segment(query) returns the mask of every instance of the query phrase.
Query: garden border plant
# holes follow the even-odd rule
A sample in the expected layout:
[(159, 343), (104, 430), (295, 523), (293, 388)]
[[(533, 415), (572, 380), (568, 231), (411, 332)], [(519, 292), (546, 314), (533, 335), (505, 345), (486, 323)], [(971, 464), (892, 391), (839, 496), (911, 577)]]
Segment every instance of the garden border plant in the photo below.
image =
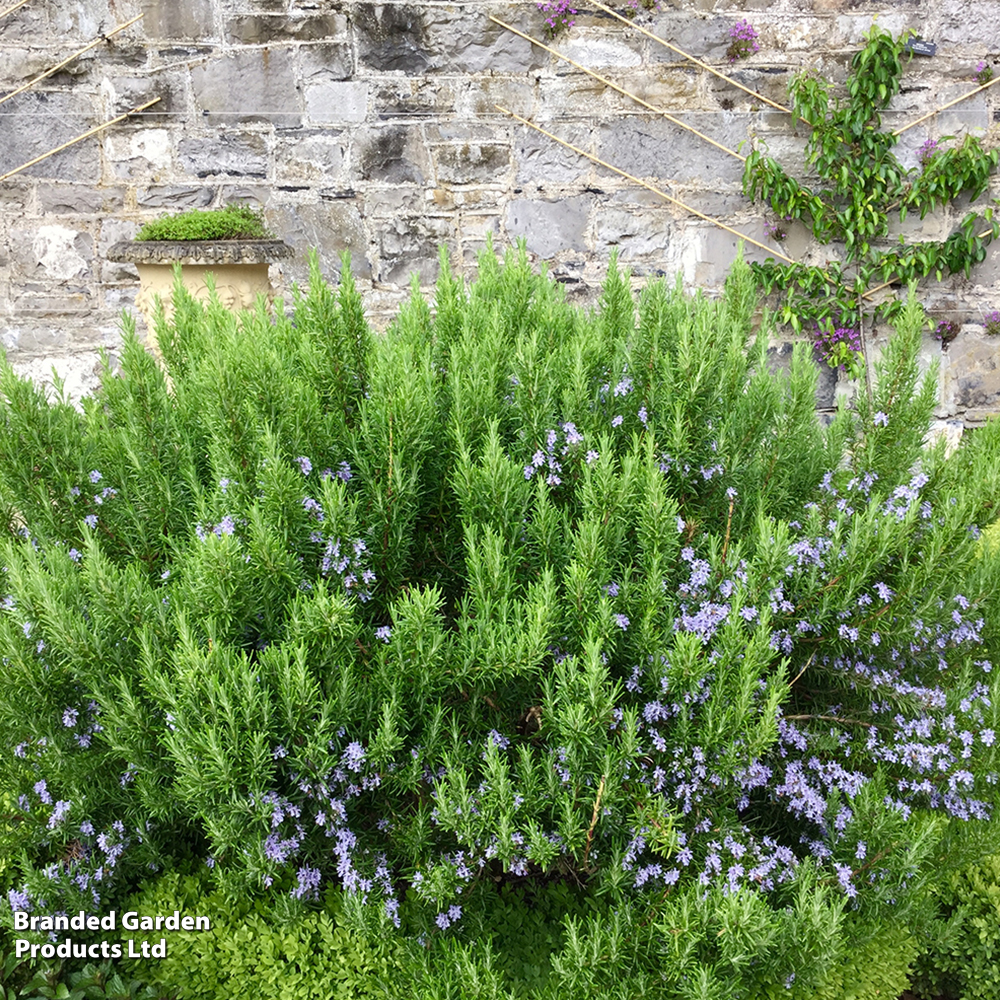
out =
[[(312, 261), (310, 284), (287, 305), (236, 315), (176, 291), (176, 315), (159, 331), (165, 374), (127, 329), (120, 369), (79, 412), (0, 369), (0, 497), (8, 516), (0, 551), (0, 782), (18, 796), (0, 845), (8, 861), (5, 909), (103, 909), (194, 855), (230, 898), (261, 897), (273, 913), (304, 914), (333, 888), (360, 942), (398, 934), (404, 969), (384, 991), (426, 997), (790, 998), (833, 997), (850, 954), (871, 954), (864, 1000), (902, 988), (914, 948), (907, 931), (930, 917), (933, 890), (949, 869), (994, 847), (1000, 693), (995, 671), (1000, 556), (977, 545), (978, 528), (995, 520), (1000, 489), (1000, 424), (988, 425), (952, 456), (922, 446), (935, 402), (934, 381), (916, 369), (924, 316), (911, 294), (866, 394), (824, 429), (814, 409), (817, 369), (800, 343), (786, 375), (767, 367), (770, 316), (755, 330), (758, 299), (751, 270), (739, 259), (718, 302), (652, 282), (635, 303), (627, 276), (612, 263), (596, 314), (572, 309), (558, 283), (531, 270), (523, 246), (501, 262), (488, 249), (469, 288), (442, 263), (432, 306), (416, 291), (383, 337), (370, 333), (346, 259), (334, 293)], [(522, 976), (490, 942), (507, 888), (572, 896), (576, 908), (553, 926), (548, 963)]]
[[(973, 202), (986, 191), (1000, 155), (969, 133), (961, 144), (942, 150), (938, 144), (952, 137), (928, 141), (922, 148), (918, 170), (905, 171), (893, 152), (899, 136), (881, 130), (881, 114), (899, 91), (908, 32), (895, 39), (874, 23), (861, 50), (852, 58), (845, 98), (832, 97), (830, 83), (811, 70), (795, 76), (789, 88), (794, 114), (812, 130), (806, 145), (806, 161), (818, 174), (822, 187), (815, 190), (789, 176), (779, 162), (754, 145), (747, 156), (743, 177), (744, 192), (752, 201), (764, 201), (780, 217), (805, 223), (819, 243), (844, 245), (844, 262), (833, 260), (822, 266), (780, 263), (773, 259), (750, 265), (765, 293), (783, 292), (779, 317), (798, 331), (817, 327), (820, 351), (831, 366), (843, 366), (855, 377), (865, 368), (859, 350), (867, 298), (876, 282), (904, 286), (934, 274), (940, 282), (945, 272), (970, 275), (972, 267), (984, 259), (989, 242), (1000, 235), (1000, 220), (995, 220), (992, 205), (981, 212), (969, 211), (947, 240), (907, 243), (901, 234), (898, 248), (886, 245), (892, 217), (904, 222), (908, 213), (918, 212), (921, 218), (967, 194)], [(903, 307), (895, 296), (871, 309), (873, 318), (892, 321)], [(851, 332), (858, 340), (856, 347), (847, 340)]]

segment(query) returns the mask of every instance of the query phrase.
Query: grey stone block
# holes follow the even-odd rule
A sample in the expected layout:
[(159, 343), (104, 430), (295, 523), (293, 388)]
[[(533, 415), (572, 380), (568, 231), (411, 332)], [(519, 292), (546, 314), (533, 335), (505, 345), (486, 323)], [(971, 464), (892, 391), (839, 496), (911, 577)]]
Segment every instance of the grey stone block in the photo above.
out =
[(266, 176), (268, 161), (267, 139), (259, 133), (229, 133), (223, 132), (213, 137), (194, 137), (181, 139), (178, 145), (178, 161), (185, 172), (198, 177), (205, 177), (222, 174), (261, 177)]
[(261, 14), (236, 14), (225, 19), (226, 40), (233, 44), (258, 45), (286, 41), (314, 42), (333, 37), (344, 32), (346, 20), (343, 16), (331, 13), (314, 15), (302, 13), (265, 13)]
[[(517, 126), (513, 151), (516, 168), (516, 182), (520, 184), (566, 184), (579, 180), (591, 169), (589, 161), (541, 134), (522, 126)], [(591, 149), (592, 135), (590, 128), (575, 125), (561, 127), (559, 135), (567, 141), (586, 150)]]
[(137, 180), (147, 180), (171, 172), (173, 165), (173, 135), (167, 129), (127, 126), (121, 130), (106, 134), (103, 141), (107, 160), (115, 177)]
[(138, 206), (145, 209), (168, 209), (174, 211), (181, 211), (193, 208), (206, 208), (210, 206), (215, 196), (215, 191), (210, 187), (176, 185), (172, 186), (153, 185), (148, 187), (139, 187), (135, 193)]
[(387, 222), (378, 235), (379, 261), (377, 279), (406, 286), (412, 273), (418, 274), (421, 284), (428, 284), (436, 280), (438, 269), (438, 250), (441, 245), (453, 245), (455, 241), (454, 227), (450, 220), (423, 216), (408, 218), (397, 218)]
[[(618, 121), (600, 129), (599, 156), (615, 166), (637, 177), (713, 186), (720, 182), (738, 185), (742, 176), (742, 164), (740, 160), (718, 149), (692, 133), (662, 119), (648, 121), (638, 117)], [(747, 122), (741, 117), (729, 122), (719, 121), (717, 116), (677, 114), (677, 118), (689, 124), (731, 150), (747, 135)]]
[(499, 184), (505, 182), (511, 167), (509, 147), (498, 144), (465, 143), (459, 146), (440, 146), (435, 151), (438, 184)]
[(393, 125), (373, 130), (358, 140), (355, 152), (356, 161), (353, 170), (364, 180), (371, 180), (389, 183), (425, 183), (430, 173), (429, 157), (419, 130), (400, 125)]
[(1000, 367), (998, 363), (998, 339), (986, 334), (980, 324), (964, 324), (956, 340), (950, 344), (942, 374), (943, 403), (949, 413), (972, 412), (971, 422), (980, 422), (984, 412), (1000, 413)]
[(508, 237), (524, 236), (528, 250), (544, 258), (549, 258), (564, 250), (586, 250), (585, 237), (591, 200), (583, 196), (577, 196), (558, 201), (546, 201), (523, 199), (513, 199), (506, 206), (505, 227)]
[(330, 184), (337, 183), (344, 179), (344, 171), (347, 140), (340, 131), (298, 133), (293, 137), (282, 137), (277, 140), (275, 151), (275, 179), (280, 183), (304, 182)]
[(190, 109), (187, 72), (163, 71), (151, 76), (144, 76), (109, 74), (102, 79), (101, 88), (108, 117), (116, 117), (159, 97), (159, 102), (143, 114), (149, 121), (166, 123), (171, 120), (170, 115), (184, 116)]
[(144, 16), (141, 25), (148, 38), (152, 40), (182, 40), (203, 41), (216, 38), (216, 22), (214, 9), (211, 0), (185, 0), (181, 3), (170, 0), (144, 0), (141, 9)]
[(124, 191), (119, 187), (91, 187), (91, 185), (55, 183), (53, 184), (40, 184), (38, 188), (38, 205), (40, 212), (46, 215), (104, 215), (123, 209)]
[(336, 22), (336, 27), (323, 37), (328, 38), (337, 38), (339, 41), (326, 41), (302, 46), (299, 50), (299, 58), (303, 76), (307, 78), (319, 75), (325, 79), (346, 80), (354, 74), (354, 60), (350, 43), (346, 35), (346, 19), (338, 15)]
[(422, 74), (431, 67), (432, 63), (424, 10), (415, 5), (359, 3), (353, 7), (352, 16), (359, 60), (368, 67), (379, 72), (401, 71), (409, 75)]
[(301, 123), (301, 99), (297, 88), (292, 49), (276, 48), (240, 50), (213, 58), (206, 63), (192, 68), (191, 79), (196, 108), (203, 113), (210, 124), (231, 124), (238, 121), (267, 121), (287, 127)]
[[(58, 147), (97, 124), (103, 117), (97, 113), (94, 100), (86, 94), (30, 91), (7, 102), (0, 117), (0, 174), (4, 174)], [(97, 183), (100, 176), (100, 146), (98, 141), (86, 140), (51, 156), (22, 172), (25, 177), (41, 177)]]
[[(11, 229), (9, 236), (12, 272), (28, 280), (43, 281), (50, 283), (40, 288), (43, 293), (49, 291), (51, 284), (63, 284), (82, 281), (90, 276), (94, 252), (92, 234), (86, 230), (58, 224), (29, 225)], [(18, 286), (23, 290), (27, 285)]]
[(631, 261), (640, 258), (656, 256), (662, 258), (672, 240), (673, 229), (668, 211), (660, 210), (630, 211), (622, 208), (605, 205), (595, 210), (596, 224), (596, 245), (599, 250), (606, 251), (614, 247), (619, 248), (622, 260)]
[(368, 83), (363, 81), (344, 82), (324, 79), (314, 76), (304, 84), (306, 114), (310, 121), (316, 123), (331, 123), (335, 124), (363, 122), (367, 118), (368, 98)]
[(370, 81), (372, 112), (380, 119), (402, 117), (411, 120), (413, 115), (451, 115), (454, 111), (459, 91), (456, 83), (449, 80), (414, 78), (383, 78)]
[(369, 238), (363, 220), (361, 199), (339, 199), (334, 201), (304, 204), (272, 204), (268, 212), (268, 219), (273, 228), (295, 250), (295, 257), (284, 269), (287, 276), (300, 282), (308, 279), (308, 250), (318, 250), (324, 272), (340, 272), (340, 255), (345, 249), (351, 253), (351, 271), (357, 278), (371, 278), (371, 264), (368, 256)]

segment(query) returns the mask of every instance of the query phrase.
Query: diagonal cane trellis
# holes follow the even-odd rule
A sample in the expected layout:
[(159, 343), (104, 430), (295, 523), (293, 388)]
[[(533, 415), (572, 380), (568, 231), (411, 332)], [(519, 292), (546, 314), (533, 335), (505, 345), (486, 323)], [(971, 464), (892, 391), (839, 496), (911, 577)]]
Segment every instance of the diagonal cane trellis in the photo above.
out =
[[(0, 182), (5, 181), (11, 177), (88, 138), (153, 106), (162, 99), (158, 97), (109, 121), (92, 128), (64, 143), (1, 175)], [(91, 49), (109, 41), (111, 37), (131, 26), (143, 18), (144, 14), (140, 14), (117, 26), (107, 33), (103, 33), (95, 40), (78, 50), (56, 65), (48, 69), (17, 89), (0, 97), (0, 105), (28, 91), (37, 84), (51, 76)], [(0, 19), (15, 11), (26, 4), (30, 0), (20, 0), (0, 13)]]
[[(704, 215), (658, 188), (643, 181), (586, 152), (506, 109), (496, 105), (497, 109), (590, 160), (646, 188), (688, 212), (790, 263), (794, 263), (791, 258), (731, 228), (717, 219)], [(695, 135), (726, 153), (744, 161), (745, 157), (719, 143), (661, 109), (654, 106), (599, 74), (525, 33), (491, 15), (490, 20), (566, 62), (631, 100)], [(791, 110), (755, 92), (644, 28), (633, 23), (598, 0), (590, 0), (597, 8), (730, 84), (781, 111), (792, 115)], [(952, 107), (1000, 82), (998, 77), (935, 109), (916, 120), (896, 130), (893, 134), (897, 136), (948, 108)], [(892, 285), (891, 280), (866, 291), (860, 297), (867, 299)], [(977, 237), (981, 240), (992, 235), (992, 230), (988, 230)]]
[(144, 14), (140, 14), (130, 20), (119, 25), (74, 53), (56, 65), (48, 69), (17, 89), (1, 97), (0, 96), (0, 105), (29, 90), (38, 83), (54, 74), (91, 49), (107, 41), (112, 37), (143, 18)]

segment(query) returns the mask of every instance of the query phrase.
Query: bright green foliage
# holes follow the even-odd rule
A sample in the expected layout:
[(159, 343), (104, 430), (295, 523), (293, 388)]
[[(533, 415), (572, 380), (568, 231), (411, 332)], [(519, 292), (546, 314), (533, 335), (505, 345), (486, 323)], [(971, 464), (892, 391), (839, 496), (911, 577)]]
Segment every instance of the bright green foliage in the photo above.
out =
[[(128, 908), (145, 914), (170, 914), (176, 910), (209, 918), (211, 930), (167, 933), (167, 958), (127, 960), (121, 964), (144, 980), (166, 988), (178, 984), (182, 1000), (308, 1000), (365, 1000), (378, 995), (377, 982), (393, 980), (398, 970), (388, 947), (373, 949), (346, 928), (339, 901), (341, 894), (332, 888), (325, 893), (321, 908), (289, 918), (269, 904), (248, 900), (228, 901), (202, 877), (171, 872), (150, 883), (127, 903)], [(134, 935), (139, 941), (155, 936), (146, 932)]]
[(98, 964), (90, 963), (72, 970), (62, 961), (39, 961), (24, 957), (18, 958), (12, 944), (4, 934), (0, 942), (0, 1000), (111, 1000), (177, 1000), (177, 990), (146, 985), (150, 981), (134, 979), (117, 971), (110, 960)]
[(134, 238), (138, 241), (246, 240), (275, 239), (274, 234), (267, 229), (262, 213), (246, 205), (231, 205), (219, 209), (209, 210), (192, 210), (146, 223)]
[(917, 963), (914, 987), (920, 997), (932, 997), (941, 994), (969, 1000), (993, 1000), (1000, 992), (1000, 856), (995, 855), (952, 874), (937, 891), (938, 917), (929, 923), (927, 932), (921, 942), (921, 953)]
[[(949, 823), (977, 827), (995, 805), (1000, 695), (994, 677), (1000, 558), (978, 550), (978, 527), (996, 520), (1000, 483), (1000, 425), (989, 424), (953, 456), (922, 446), (935, 401), (933, 376), (917, 372), (923, 314), (911, 295), (866, 395), (823, 428), (814, 409), (817, 372), (803, 344), (780, 375), (767, 368), (768, 316), (756, 331), (754, 279), (740, 260), (718, 301), (651, 283), (635, 301), (628, 277), (612, 265), (596, 312), (579, 312), (520, 253), (482, 255), (477, 280), (467, 287), (443, 265), (432, 305), (415, 292), (384, 337), (368, 331), (346, 261), (336, 293), (314, 274), (292, 303), (239, 316), (175, 292), (175, 320), (157, 331), (170, 379), (127, 331), (121, 369), (79, 413), (0, 371), (0, 501), (14, 513), (0, 546), (0, 786), (14, 792), (16, 822), (0, 832), (11, 865), (11, 904), (109, 908), (149, 873), (202, 857), (227, 899), (260, 903), (275, 931), (267, 957), (249, 948), (236, 983), (338, 931), (326, 908), (332, 886), (355, 937), (333, 946), (361, 970), (370, 945), (398, 932), (409, 950), (386, 986), (421, 998), (511, 996), (755, 1000), (778, 986), (790, 1000), (813, 1000), (863, 947), (918, 920), (944, 871), (971, 858), (941, 851)], [(908, 954), (900, 943), (872, 973), (871, 988), (895, 987)], [(552, 943), (548, 965), (523, 952), (518, 924)], [(281, 938), (276, 917), (311, 907), (316, 918)], [(208, 980), (220, 967), (208, 951), (193, 960)], [(506, 905), (518, 885), (532, 913)]]
[[(873, 24), (864, 48), (853, 57), (844, 100), (832, 97), (829, 82), (814, 72), (800, 74), (789, 85), (794, 114), (812, 129), (805, 155), (821, 184), (813, 189), (789, 176), (779, 162), (754, 148), (746, 159), (743, 190), (752, 199), (765, 201), (779, 216), (803, 221), (819, 242), (842, 244), (844, 261), (832, 260), (822, 267), (769, 261), (751, 266), (765, 292), (781, 291), (786, 294), (779, 317), (797, 330), (830, 320), (840, 327), (857, 327), (868, 306), (863, 296), (878, 283), (908, 284), (933, 274), (940, 282), (945, 272), (970, 274), (971, 267), (985, 259), (988, 242), (1000, 235), (1000, 220), (994, 221), (993, 208), (968, 212), (946, 241), (924, 241), (892, 249), (886, 242), (893, 216), (902, 222), (911, 211), (921, 216), (965, 196), (974, 202), (987, 188), (1000, 156), (997, 150), (986, 150), (978, 138), (967, 134), (962, 144), (927, 155), (924, 167), (906, 172), (892, 152), (899, 137), (881, 130), (881, 113), (900, 89), (907, 32), (895, 39)], [(902, 304), (894, 297), (875, 308), (875, 314), (892, 320)]]

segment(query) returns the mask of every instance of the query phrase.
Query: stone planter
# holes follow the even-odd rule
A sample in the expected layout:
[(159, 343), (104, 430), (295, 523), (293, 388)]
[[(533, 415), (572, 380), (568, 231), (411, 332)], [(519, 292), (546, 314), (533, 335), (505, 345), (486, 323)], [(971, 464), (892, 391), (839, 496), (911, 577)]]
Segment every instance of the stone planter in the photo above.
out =
[(119, 242), (111, 247), (108, 253), (109, 260), (134, 264), (139, 272), (140, 290), (135, 301), (136, 308), (145, 318), (148, 329), (152, 331), (156, 297), (161, 298), (168, 321), (172, 315), (172, 296), (175, 264), (181, 264), (183, 285), (198, 301), (208, 302), (209, 296), (206, 275), (213, 274), (218, 298), (225, 307), (233, 311), (252, 308), (261, 293), (270, 302), (274, 297), (269, 278), (269, 264), (292, 256), (292, 248), (280, 240), (220, 240), (215, 241), (167, 241)]

